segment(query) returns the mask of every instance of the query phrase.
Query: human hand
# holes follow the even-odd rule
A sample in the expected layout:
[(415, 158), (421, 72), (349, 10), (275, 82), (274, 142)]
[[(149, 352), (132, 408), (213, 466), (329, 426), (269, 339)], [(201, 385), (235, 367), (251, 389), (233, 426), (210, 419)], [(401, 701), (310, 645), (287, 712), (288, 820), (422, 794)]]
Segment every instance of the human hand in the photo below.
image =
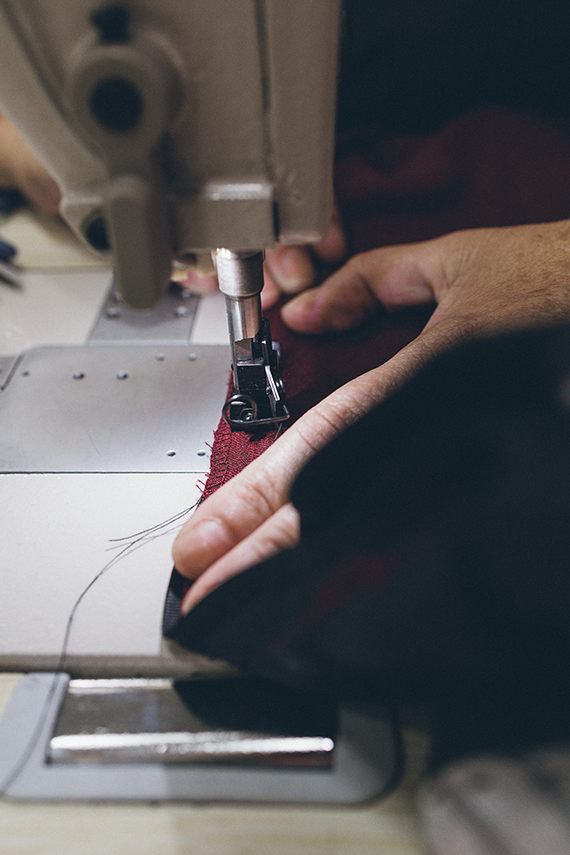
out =
[(290, 296), (310, 288), (315, 282), (316, 272), (313, 259), (326, 264), (340, 264), (346, 253), (346, 240), (338, 207), (335, 202), (328, 232), (321, 241), (309, 247), (278, 244), (272, 249), (267, 251), (264, 273), (264, 286), (261, 296), (263, 309), (268, 309), (276, 303), (282, 295)]
[(305, 414), (272, 447), (203, 503), (180, 533), (173, 547), (176, 568), (188, 578), (198, 578), (186, 596), (182, 609), (186, 611), (231, 576), (295, 544), (299, 536), (298, 514), (288, 499), (294, 479), (311, 457), (338, 433), (377, 404), (439, 352), (467, 338), (570, 319), (570, 285), (567, 269), (570, 241), (570, 222), (459, 232), (424, 243), (374, 250), (354, 257), (322, 285), (297, 296), (282, 308), (283, 319), (295, 330), (306, 333), (320, 333), (353, 328), (382, 306), (388, 310), (433, 303), (437, 306), (422, 333), (388, 362), (346, 384)]
[[(282, 294), (292, 295), (312, 286), (315, 282), (316, 272), (312, 258), (327, 264), (341, 263), (346, 251), (346, 242), (338, 208), (334, 205), (330, 227), (325, 237), (319, 242), (310, 247), (298, 245), (277, 244), (274, 248), (267, 250), (264, 266), (264, 285), (261, 295), (262, 307), (267, 310), (278, 301)], [(180, 285), (199, 294), (211, 293), (217, 289), (217, 277), (213, 274), (204, 274), (197, 270), (189, 269)]]
[(30, 203), (45, 213), (55, 216), (58, 212), (61, 199), (59, 187), (15, 128), (4, 116), (0, 113), (0, 186), (18, 189), (28, 199)]

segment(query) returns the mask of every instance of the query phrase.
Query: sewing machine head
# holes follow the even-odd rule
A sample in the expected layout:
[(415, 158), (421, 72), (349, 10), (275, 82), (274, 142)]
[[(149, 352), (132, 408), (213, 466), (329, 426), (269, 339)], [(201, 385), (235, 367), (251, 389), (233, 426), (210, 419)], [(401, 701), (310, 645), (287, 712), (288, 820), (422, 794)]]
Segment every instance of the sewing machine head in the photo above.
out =
[(339, 2), (324, 0), (306, 2), (199, 0), (190, 3), (179, 0), (134, 0), (106, 5), (99, 0), (1, 0), (0, 5), (0, 48), (3, 59), (0, 98), (1, 107), (28, 138), (63, 190), (62, 214), (80, 237), (98, 250), (113, 246), (118, 279), (127, 303), (145, 307), (155, 302), (168, 281), (173, 256), (184, 260), (223, 247), (236, 251), (262, 250), (278, 240), (287, 243), (310, 243), (325, 234), (330, 204)]
[[(155, 305), (169, 281), (173, 258), (210, 266), (212, 251), (227, 304), (236, 396), (226, 415), (233, 426), (281, 421), (287, 415), (280, 397), (276, 354), (264, 342), (259, 295), (263, 282), (263, 250), (275, 243), (312, 243), (325, 234), (330, 213), (337, 47), (340, 0), (281, 2), (277, 0), (162, 0), (132, 0), (104, 5), (100, 0), (1, 0), (0, 5), (0, 53), (3, 58), (0, 86), (0, 106), (28, 139), (62, 188), (61, 212), (78, 236), (99, 252), (112, 249), (119, 291), (128, 304), (143, 308)], [(247, 391), (259, 385), (259, 372), (264, 390), (260, 397)]]

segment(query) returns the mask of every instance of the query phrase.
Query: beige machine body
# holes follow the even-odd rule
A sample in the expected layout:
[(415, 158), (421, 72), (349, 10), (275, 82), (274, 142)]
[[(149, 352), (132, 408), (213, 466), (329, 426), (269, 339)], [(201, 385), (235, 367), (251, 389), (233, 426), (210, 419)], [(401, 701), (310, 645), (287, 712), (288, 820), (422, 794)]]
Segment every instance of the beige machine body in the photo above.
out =
[(126, 0), (105, 5), (99, 0), (0, 0), (0, 107), (23, 133), (62, 188), (61, 213), (80, 237), (98, 251), (112, 251), (118, 288), (126, 303), (143, 309), (156, 305), (170, 278), (173, 258), (216, 266), (220, 290), (225, 294), (234, 381), (233, 395), (223, 414), (232, 428), (249, 430), (288, 420), (277, 351), (261, 312), (264, 249), (276, 243), (311, 244), (325, 234), (330, 216), (340, 0)]
[(142, 308), (154, 304), (168, 281), (172, 259), (207, 254), (221, 246), (240, 256), (272, 246), (274, 242), (312, 243), (325, 233), (330, 212), (339, 15), (339, 0), (135, 0), (106, 5), (99, 0), (0, 0), (0, 107), (23, 133), (63, 190), (61, 212), (76, 233), (97, 249), (112, 247), (119, 286), (127, 302)]

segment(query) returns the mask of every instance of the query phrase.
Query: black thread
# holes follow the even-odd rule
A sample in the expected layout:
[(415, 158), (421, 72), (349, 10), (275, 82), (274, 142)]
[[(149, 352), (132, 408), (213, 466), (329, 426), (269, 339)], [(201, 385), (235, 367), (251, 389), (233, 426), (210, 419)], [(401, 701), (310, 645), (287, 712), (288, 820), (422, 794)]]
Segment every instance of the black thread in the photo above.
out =
[(64, 671), (72, 628), (78, 608), (87, 594), (102, 577), (123, 558), (136, 549), (140, 548), (158, 537), (168, 534), (181, 526), (172, 525), (178, 522), (196, 508), (199, 502), (197, 500), (193, 505), (164, 521), (152, 527), (122, 538), (112, 538), (107, 542), (117, 544), (108, 549), (118, 549), (122, 550), (110, 560), (89, 582), (77, 598), (69, 614), (59, 657), (53, 679), (36, 725), (23, 751), (13, 767), (0, 784), (0, 793), (5, 794), (19, 776), (34, 750), (46, 720), (48, 710), (51, 704), (57, 685), (57, 679)]

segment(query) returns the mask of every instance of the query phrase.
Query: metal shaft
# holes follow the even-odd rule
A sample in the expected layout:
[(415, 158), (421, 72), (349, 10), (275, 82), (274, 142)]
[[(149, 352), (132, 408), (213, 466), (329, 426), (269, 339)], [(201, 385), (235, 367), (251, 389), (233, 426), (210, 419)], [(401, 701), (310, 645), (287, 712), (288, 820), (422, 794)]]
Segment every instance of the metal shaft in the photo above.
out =
[(234, 376), (237, 380), (237, 364), (240, 359), (252, 358), (252, 341), (258, 334), (261, 328), (262, 319), (260, 295), (263, 285), (263, 267), (264, 251), (250, 252), (245, 251), (235, 252), (225, 249), (218, 249), (214, 254), (219, 286), (226, 299), (226, 307), (229, 335), (232, 352), (232, 361), (234, 368)]

